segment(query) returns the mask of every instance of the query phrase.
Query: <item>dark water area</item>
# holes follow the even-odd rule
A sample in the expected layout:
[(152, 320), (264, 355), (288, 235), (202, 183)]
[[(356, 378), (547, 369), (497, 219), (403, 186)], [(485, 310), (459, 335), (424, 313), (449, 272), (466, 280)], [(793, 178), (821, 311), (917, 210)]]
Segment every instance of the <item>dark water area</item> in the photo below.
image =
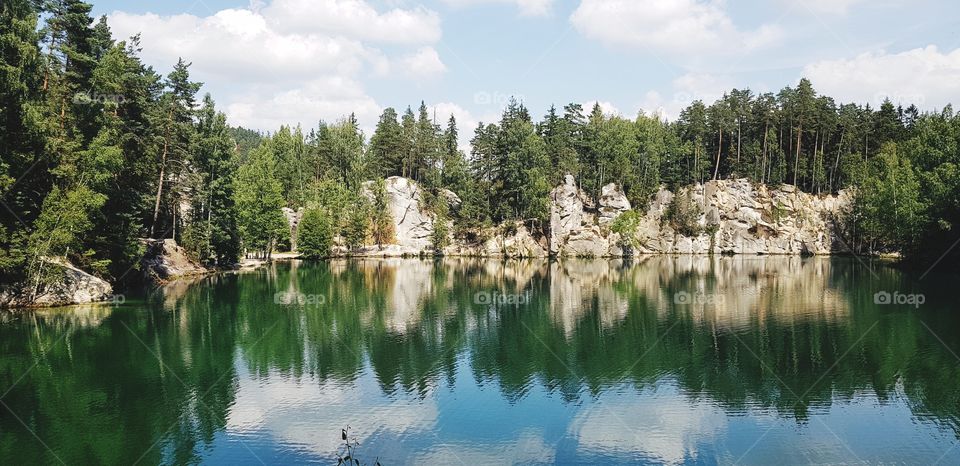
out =
[(960, 320), (956, 277), (926, 277), (846, 258), (735, 257), (649, 257), (630, 262), (598, 260), (524, 261), (399, 259), (280, 263), (258, 270), (178, 283), (119, 304), (0, 314), (0, 464), (216, 464), (335, 463), (342, 429), (349, 425), (363, 463), (404, 464), (604, 463), (767, 464), (830, 463), (960, 464)]

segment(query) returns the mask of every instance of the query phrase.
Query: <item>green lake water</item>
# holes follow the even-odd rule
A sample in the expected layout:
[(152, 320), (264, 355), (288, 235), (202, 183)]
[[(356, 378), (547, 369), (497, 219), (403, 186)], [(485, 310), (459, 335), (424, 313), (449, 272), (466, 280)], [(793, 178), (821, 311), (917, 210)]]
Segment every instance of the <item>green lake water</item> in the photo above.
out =
[(632, 261), (367, 260), (310, 263), (288, 262), (253, 271), (177, 283), (142, 296), (127, 295), (121, 303), (0, 315), (0, 464), (222, 464), (335, 463), (343, 427), (359, 441), (358, 456), (366, 464), (385, 464), (780, 464), (960, 464), (960, 279), (931, 275), (924, 277), (847, 258), (742, 257), (650, 257)]

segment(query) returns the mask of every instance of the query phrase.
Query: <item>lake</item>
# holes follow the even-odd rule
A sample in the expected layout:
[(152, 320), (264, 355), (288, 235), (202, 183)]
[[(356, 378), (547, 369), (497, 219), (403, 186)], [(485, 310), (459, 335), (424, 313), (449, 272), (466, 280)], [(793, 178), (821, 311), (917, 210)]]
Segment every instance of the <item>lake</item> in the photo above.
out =
[(736, 257), (648, 257), (627, 262), (602, 260), (512, 261), (449, 258), (441, 260), (398, 259), (279, 263), (253, 271), (212, 276), (192, 283), (180, 282), (142, 296), (126, 296), (115, 304), (0, 314), (0, 464), (214, 464), (335, 463), (343, 429), (349, 426), (363, 464), (391, 464), (616, 463), (759, 464), (835, 463), (960, 464), (960, 324), (956, 277), (921, 276), (851, 258)]

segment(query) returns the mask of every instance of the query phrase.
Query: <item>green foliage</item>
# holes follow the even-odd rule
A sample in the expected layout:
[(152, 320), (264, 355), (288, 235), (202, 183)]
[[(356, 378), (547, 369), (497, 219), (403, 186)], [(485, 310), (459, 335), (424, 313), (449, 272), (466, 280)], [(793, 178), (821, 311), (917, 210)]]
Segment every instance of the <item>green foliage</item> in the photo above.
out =
[(434, 229), (432, 237), (432, 243), (435, 254), (442, 254), (443, 250), (450, 244), (450, 232), (447, 223), (449, 220), (449, 209), (447, 199), (442, 195), (437, 197), (433, 207), (434, 219)]
[(699, 219), (702, 214), (702, 209), (693, 199), (689, 189), (678, 193), (672, 198), (663, 216), (663, 221), (665, 222), (679, 234), (690, 237), (697, 236), (703, 232), (703, 228), (699, 225)]
[(286, 221), (281, 212), (284, 202), (281, 183), (276, 177), (276, 161), (272, 145), (269, 141), (265, 141), (250, 154), (251, 158), (248, 164), (241, 166), (234, 182), (236, 187), (235, 196), (238, 229), (245, 248), (256, 251), (268, 257), (274, 246), (287, 228)]
[(370, 224), (369, 216), (370, 206), (366, 199), (362, 196), (357, 195), (354, 199), (348, 206), (349, 210), (345, 215), (345, 217), (341, 234), (348, 248), (352, 250), (364, 246), (367, 240)]
[(916, 178), (910, 161), (900, 156), (896, 144), (886, 142), (876, 160), (876, 167), (863, 181), (857, 195), (856, 210), (861, 220), (861, 233), (871, 252), (882, 252), (896, 249), (901, 246), (915, 247), (925, 224), (924, 211), (926, 207), (920, 197), (920, 186)]
[[(848, 220), (850, 241), (859, 252), (903, 251), (910, 259), (938, 260), (943, 251), (956, 260), (960, 249), (953, 249), (960, 217), (960, 122), (951, 107), (928, 114), (887, 101), (878, 107), (839, 102), (818, 93), (808, 79), (774, 93), (756, 94), (746, 89), (733, 89), (714, 102), (693, 101), (673, 123), (643, 112), (632, 118), (604, 114), (598, 104), (587, 112), (578, 103), (552, 108), (536, 123), (525, 106), (511, 100), (497, 122), (480, 123), (473, 133), (469, 158), (460, 148), (460, 131), (453, 116), (435, 115), (424, 103), (401, 112), (385, 108), (368, 143), (354, 114), (329, 125), (323, 121), (310, 130), (284, 126), (271, 135), (229, 125), (209, 95), (197, 102), (201, 84), (190, 80), (189, 63), (181, 60), (163, 77), (141, 62), (139, 38), (115, 42), (105, 19), (93, 21), (90, 4), (76, 0), (42, 2), (8, 0), (0, 8), (0, 193), (5, 206), (0, 213), (0, 282), (17, 284), (42, 275), (43, 256), (67, 256), (83, 267), (118, 283), (135, 277), (143, 237), (174, 238), (207, 265), (228, 265), (238, 260), (242, 248), (267, 254), (282, 241), (287, 230), (280, 207), (319, 209), (331, 228), (353, 246), (390, 243), (394, 234), (384, 199), (376, 194), (369, 204), (359, 196), (364, 181), (398, 175), (415, 179), (431, 198), (446, 188), (458, 194), (463, 204), (442, 216), (452, 219), (457, 236), (475, 236), (483, 226), (524, 220), (533, 231), (548, 229), (550, 190), (571, 174), (589, 195), (597, 199), (604, 184), (619, 183), (634, 206), (643, 206), (663, 183), (674, 190), (713, 178), (745, 177), (761, 184), (791, 183), (810, 193), (830, 193), (848, 187), (859, 188), (857, 207)], [(697, 210), (679, 199), (667, 215), (679, 232), (696, 233)]]
[(388, 200), (384, 180), (378, 179), (372, 185), (372, 200), (370, 206), (370, 233), (373, 243), (379, 246), (386, 244), (390, 244), (395, 242), (395, 233), (394, 220), (388, 209)]
[(298, 250), (303, 257), (310, 259), (318, 259), (327, 257), (330, 255), (333, 242), (333, 229), (329, 217), (319, 209), (312, 208), (305, 211), (298, 228)]
[(620, 235), (620, 246), (624, 247), (626, 255), (631, 255), (634, 248), (638, 247), (641, 243), (641, 239), (637, 237), (639, 227), (643, 217), (640, 213), (631, 209), (623, 213), (614, 220), (610, 227), (611, 231)]

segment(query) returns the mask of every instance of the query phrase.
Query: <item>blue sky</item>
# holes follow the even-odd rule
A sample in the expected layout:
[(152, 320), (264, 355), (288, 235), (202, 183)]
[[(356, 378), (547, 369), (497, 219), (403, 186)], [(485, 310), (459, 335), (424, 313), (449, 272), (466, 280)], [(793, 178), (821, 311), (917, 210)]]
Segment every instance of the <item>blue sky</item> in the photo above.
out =
[(380, 111), (387, 106), (399, 108), (425, 101), (443, 119), (452, 112), (459, 118), (462, 133), (469, 135), (477, 121), (494, 119), (509, 96), (519, 96), (538, 118), (552, 104), (601, 102), (607, 111), (632, 116), (642, 109), (672, 118), (695, 97), (710, 102), (730, 87), (749, 87), (757, 91), (775, 91), (807, 75), (819, 91), (841, 100), (875, 104), (887, 95), (897, 102), (913, 102), (933, 110), (960, 98), (960, 4), (954, 0), (510, 0), (264, 0), (252, 1), (205, 0), (126, 1), (96, 0), (94, 13), (108, 15), (116, 36), (142, 32), (143, 59), (165, 74), (180, 55), (193, 62), (192, 73), (211, 92), (232, 123), (269, 131), (284, 123), (314, 127), (318, 119), (334, 120), (354, 110), (365, 128), (372, 128)]

